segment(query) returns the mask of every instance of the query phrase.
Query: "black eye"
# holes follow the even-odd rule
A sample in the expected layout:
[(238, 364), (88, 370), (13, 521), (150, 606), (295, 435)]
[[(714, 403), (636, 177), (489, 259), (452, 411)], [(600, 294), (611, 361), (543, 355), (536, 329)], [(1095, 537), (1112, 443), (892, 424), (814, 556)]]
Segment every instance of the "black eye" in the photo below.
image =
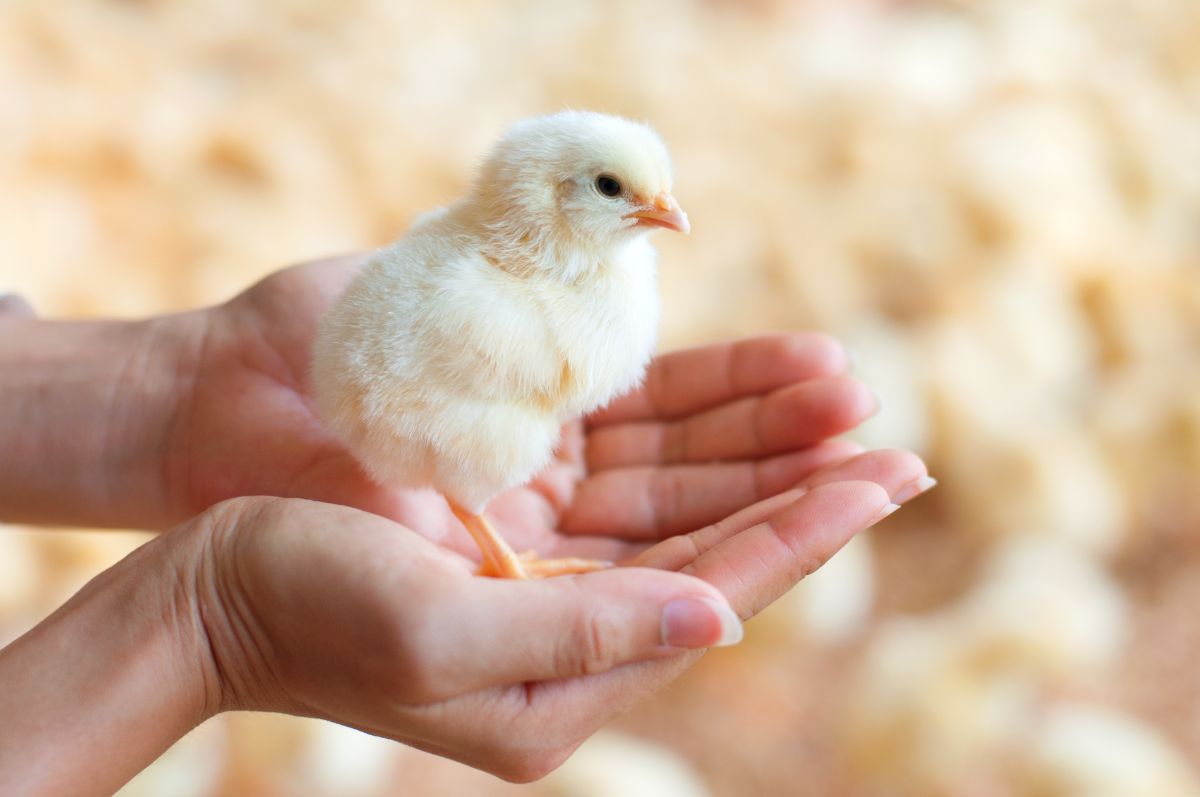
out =
[(609, 175), (600, 175), (596, 180), (595, 184), (598, 191), (606, 197), (616, 197), (620, 195), (622, 190), (622, 186), (618, 180)]

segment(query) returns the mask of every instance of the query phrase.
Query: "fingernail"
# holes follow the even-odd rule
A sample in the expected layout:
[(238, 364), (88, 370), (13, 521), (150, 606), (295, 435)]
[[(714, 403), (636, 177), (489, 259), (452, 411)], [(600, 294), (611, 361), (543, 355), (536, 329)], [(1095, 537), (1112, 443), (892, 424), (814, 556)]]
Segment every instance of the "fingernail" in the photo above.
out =
[(843, 344), (845, 367), (845, 372), (856, 372), (859, 366), (860, 359), (855, 349), (847, 345)]
[(661, 636), (663, 644), (674, 647), (697, 648), (728, 646), (736, 644), (742, 640), (744, 632), (741, 621), (728, 605), (715, 601), (699, 598), (685, 598), (671, 601), (663, 608), (661, 624)]
[(874, 404), (871, 416), (877, 415), (883, 408), (882, 398), (874, 389), (868, 388)]
[(890, 503), (886, 505), (872, 522), (872, 525), (881, 521), (899, 509), (900, 505), (896, 503)]
[(897, 504), (901, 504), (933, 488), (938, 483), (936, 479), (926, 475), (910, 482), (899, 489), (892, 499)]
[(27, 315), (35, 315), (32, 306), (20, 295), (14, 292), (0, 290), (0, 314)]

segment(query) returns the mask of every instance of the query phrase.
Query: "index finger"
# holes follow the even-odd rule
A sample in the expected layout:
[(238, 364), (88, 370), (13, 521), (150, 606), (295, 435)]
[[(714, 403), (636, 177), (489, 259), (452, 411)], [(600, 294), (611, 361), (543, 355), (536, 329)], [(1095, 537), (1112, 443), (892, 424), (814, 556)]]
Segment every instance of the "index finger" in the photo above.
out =
[(650, 364), (643, 387), (620, 398), (588, 417), (589, 426), (645, 420), (678, 418), (741, 398), (765, 393), (798, 381), (835, 375), (846, 371), (850, 361), (846, 350), (836, 339), (822, 333), (784, 333), (692, 348), (659, 356)]
[[(778, 508), (769, 518), (701, 553), (685, 570), (716, 586), (742, 618), (751, 617), (826, 560), (852, 536), (889, 512), (891, 505), (887, 490), (872, 481), (836, 482), (813, 489), (785, 507)], [(701, 651), (682, 651), (670, 657), (627, 664), (589, 676), (526, 684), (509, 695), (510, 700), (497, 702), (493, 694), (488, 708), (507, 710), (508, 743), (518, 745), (548, 738), (561, 739), (571, 748), (605, 722), (641, 698), (663, 687), (696, 661)], [(654, 566), (653, 556), (645, 556), (640, 564)]]
[(872, 481), (848, 481), (825, 484), (812, 489), (768, 519), (704, 551), (679, 572), (695, 575), (714, 585), (724, 594), (741, 617), (751, 617), (776, 600), (798, 582), (819, 568), (856, 533), (872, 525), (898, 508), (884, 487)]

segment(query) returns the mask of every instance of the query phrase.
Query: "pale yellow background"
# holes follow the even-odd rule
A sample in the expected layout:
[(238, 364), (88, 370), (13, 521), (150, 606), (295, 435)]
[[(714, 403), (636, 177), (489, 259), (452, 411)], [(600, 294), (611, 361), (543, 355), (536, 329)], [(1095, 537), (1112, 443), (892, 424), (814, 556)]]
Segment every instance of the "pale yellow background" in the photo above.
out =
[[(886, 409), (860, 433), (866, 443), (912, 447), (925, 455), (942, 485), (865, 537), (754, 623), (742, 647), (714, 652), (675, 687), (618, 722), (544, 783), (520, 788), (432, 757), (320, 723), (240, 715), (209, 722), (126, 790), (129, 795), (792, 795), (1200, 795), (1200, 680), (1193, 662), (1200, 640), (1200, 124), (1200, 5), (1182, 0), (1000, 0), (924, 2), (327, 2), (8, 1), (0, 6), (0, 288), (22, 291), (45, 316), (137, 316), (221, 301), (275, 268), (302, 259), (378, 245), (401, 233), (414, 213), (454, 198), (490, 141), (513, 119), (570, 106), (645, 118), (667, 139), (677, 164), (677, 195), (694, 223), (691, 237), (660, 235), (665, 347), (777, 329), (824, 328), (849, 339)], [(0, 529), (0, 642), (14, 638), (143, 536)]]

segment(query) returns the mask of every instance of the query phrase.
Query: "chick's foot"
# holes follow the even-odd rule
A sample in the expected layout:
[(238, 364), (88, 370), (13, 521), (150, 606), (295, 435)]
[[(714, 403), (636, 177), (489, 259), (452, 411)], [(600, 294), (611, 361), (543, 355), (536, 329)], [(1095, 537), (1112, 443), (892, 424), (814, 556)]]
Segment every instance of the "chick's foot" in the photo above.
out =
[(449, 507), (471, 535), (481, 552), (483, 560), (478, 575), (490, 577), (519, 579), (538, 578), (593, 571), (610, 567), (612, 563), (578, 558), (541, 559), (533, 550), (518, 556), (483, 516), (468, 511), (451, 500)]
[(543, 559), (535, 551), (527, 551), (517, 556), (528, 578), (543, 578), (560, 575), (582, 573), (605, 569), (612, 567), (614, 563), (608, 561), (587, 559), (574, 557), (551, 559)]

